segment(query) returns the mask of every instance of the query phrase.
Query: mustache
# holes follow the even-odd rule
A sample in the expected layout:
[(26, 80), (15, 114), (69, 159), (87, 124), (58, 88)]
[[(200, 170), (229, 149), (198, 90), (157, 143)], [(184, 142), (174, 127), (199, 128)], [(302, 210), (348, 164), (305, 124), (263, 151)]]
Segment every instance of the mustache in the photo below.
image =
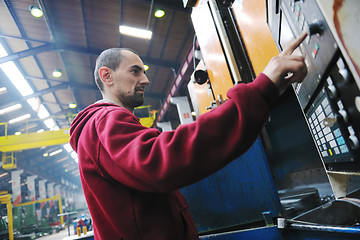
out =
[(135, 91), (145, 91), (145, 87), (143, 86), (137, 86), (139, 87), (135, 87)]

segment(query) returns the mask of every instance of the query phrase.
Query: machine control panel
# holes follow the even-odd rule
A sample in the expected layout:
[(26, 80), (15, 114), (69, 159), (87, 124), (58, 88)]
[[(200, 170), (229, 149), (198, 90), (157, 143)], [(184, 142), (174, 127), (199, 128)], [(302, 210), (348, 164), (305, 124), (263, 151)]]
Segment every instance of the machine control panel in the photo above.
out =
[(352, 74), (342, 54), (324, 17), (315, 0), (304, 0), (300, 1), (290, 0), (277, 1), (278, 7), (274, 7), (274, 3), (268, 3), (268, 19), (272, 21), (269, 26), (278, 48), (281, 51), (296, 37), (306, 30), (308, 34), (307, 38), (294, 54), (303, 55), (308, 68), (308, 74), (302, 83), (294, 83), (293, 87), (308, 124), (316, 146), (327, 170), (331, 171), (360, 172), (360, 113), (358, 105), (360, 92)]

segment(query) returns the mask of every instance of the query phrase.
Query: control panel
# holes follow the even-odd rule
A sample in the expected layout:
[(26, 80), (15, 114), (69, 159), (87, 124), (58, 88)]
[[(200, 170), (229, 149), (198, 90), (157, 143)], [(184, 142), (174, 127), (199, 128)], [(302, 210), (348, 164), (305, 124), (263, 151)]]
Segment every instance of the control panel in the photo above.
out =
[(308, 124), (316, 146), (325, 166), (328, 171), (360, 172), (360, 112), (359, 101), (360, 91), (341, 51), (322, 13), (315, 0), (284, 0), (280, 1), (267, 1), (268, 24), (280, 52), (295, 38), (305, 31), (308, 33), (308, 37), (294, 53), (304, 57), (308, 68), (308, 74), (302, 83), (294, 83), (293, 87)]

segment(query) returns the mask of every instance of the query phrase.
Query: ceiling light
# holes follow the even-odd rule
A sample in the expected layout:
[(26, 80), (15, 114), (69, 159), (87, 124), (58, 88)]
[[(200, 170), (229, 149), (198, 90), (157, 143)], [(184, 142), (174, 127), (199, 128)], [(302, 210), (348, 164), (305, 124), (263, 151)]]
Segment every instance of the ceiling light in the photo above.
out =
[(10, 106), (0, 110), (0, 115), (6, 114), (13, 111), (20, 109), (22, 106), (21, 104), (16, 104), (11, 106)]
[(15, 136), (16, 134), (17, 136), (22, 134), (20, 133), (22, 132), (15, 132)]
[(23, 115), (19, 117), (9, 120), (9, 124), (11, 124), (27, 119), (28, 119), (32, 116), (30, 114), (27, 114)]
[(31, 5), (29, 8), (32, 16), (36, 17), (38, 18), (43, 16), (43, 12), (39, 7), (35, 5)]
[(165, 11), (164, 11), (160, 9), (158, 9), (154, 14), (155, 17), (160, 18), (164, 16), (165, 15)]
[(49, 152), (49, 156), (53, 156), (57, 154), (62, 152), (63, 150), (64, 149), (59, 149), (57, 150), (50, 153)]
[(46, 157), (50, 155), (48, 153), (44, 153), (43, 156)]
[(6, 87), (1, 87), (0, 90), (0, 94), (6, 93), (7, 91)]
[(68, 157), (63, 157), (65, 158), (58, 159), (56, 162), (58, 163), (64, 161), (68, 159)]
[(148, 65), (144, 65), (145, 72), (146, 71), (150, 68), (149, 67)]
[(75, 103), (71, 103), (68, 105), (70, 106), (68, 107), (73, 109), (77, 107), (77, 104)]
[(52, 76), (58, 78), (62, 76), (62, 74), (61, 69), (58, 68), (54, 70), (52, 74)]
[(6, 172), (2, 174), (1, 173), (0, 178), (9, 174)]
[(38, 133), (44, 132), (44, 129), (41, 129), (36, 132)]
[(135, 37), (147, 39), (151, 39), (152, 35), (152, 32), (147, 30), (135, 28), (130, 27), (126, 26), (119, 26), (119, 29), (120, 33), (125, 35)]

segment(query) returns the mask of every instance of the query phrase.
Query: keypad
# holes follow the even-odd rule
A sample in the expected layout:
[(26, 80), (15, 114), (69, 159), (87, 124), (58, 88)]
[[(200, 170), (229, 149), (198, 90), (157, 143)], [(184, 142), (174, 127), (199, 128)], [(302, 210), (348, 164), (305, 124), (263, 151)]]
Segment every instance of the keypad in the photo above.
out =
[(325, 97), (314, 109), (310, 116), (308, 116), (308, 121), (316, 143), (323, 158), (325, 158), (349, 152), (349, 151), (345, 143), (345, 141), (337, 124), (333, 124), (332, 126), (326, 126), (324, 123), (325, 120), (330, 119), (334, 119), (335, 117), (333, 113), (327, 97)]

